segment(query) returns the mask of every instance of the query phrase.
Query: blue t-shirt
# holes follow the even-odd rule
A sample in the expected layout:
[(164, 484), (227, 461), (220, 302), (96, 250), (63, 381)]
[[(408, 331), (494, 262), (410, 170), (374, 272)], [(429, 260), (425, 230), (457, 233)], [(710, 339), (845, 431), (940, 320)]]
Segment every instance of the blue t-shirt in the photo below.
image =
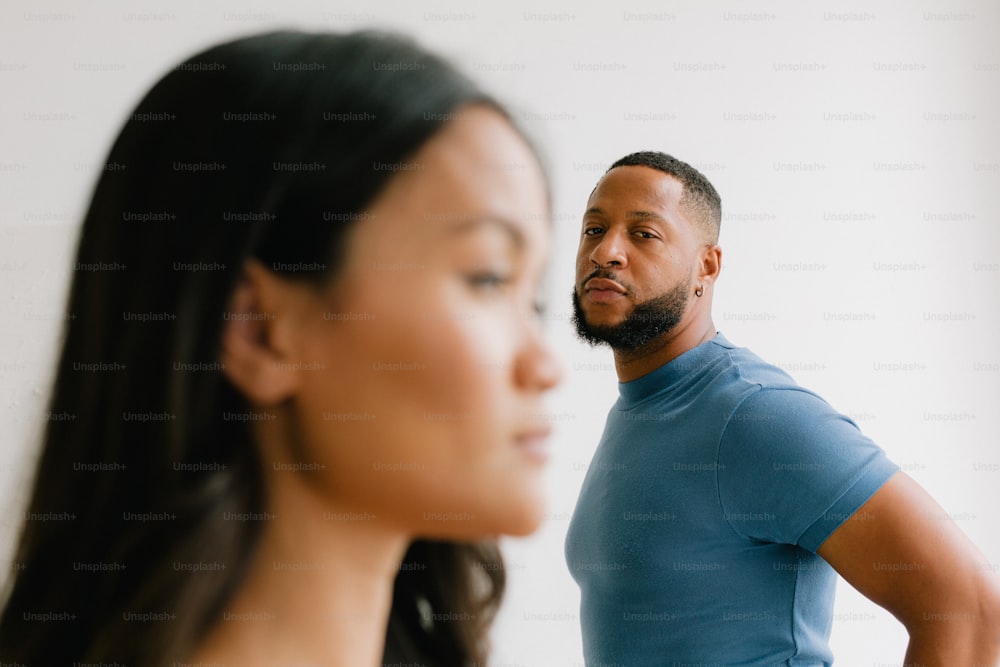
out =
[(899, 469), (846, 417), (836, 412), (821, 397), (798, 386), (788, 374), (718, 335), (645, 376), (619, 386), (621, 395), (611, 410), (599, 445), (587, 473), (567, 534), (566, 555), (570, 571), (581, 588), (581, 624), (587, 666), (819, 666), (833, 663), (828, 643), (837, 573), (814, 551)]

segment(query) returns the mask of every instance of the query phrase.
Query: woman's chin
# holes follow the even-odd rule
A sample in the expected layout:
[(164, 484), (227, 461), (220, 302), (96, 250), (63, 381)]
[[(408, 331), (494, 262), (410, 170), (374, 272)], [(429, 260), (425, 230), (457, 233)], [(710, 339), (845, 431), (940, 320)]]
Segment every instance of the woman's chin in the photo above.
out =
[(528, 499), (524, 499), (521, 503), (508, 505), (504, 514), (498, 517), (496, 530), (492, 532), (492, 536), (526, 537), (536, 532), (543, 523), (548, 506), (544, 495), (540, 494), (538, 496)]
[(487, 539), (495, 539), (502, 536), (519, 537), (529, 536), (539, 529), (545, 518), (547, 504), (543, 494), (539, 493), (513, 501), (509, 499), (499, 508), (492, 508), (486, 511), (438, 512), (427, 512), (424, 516), (434, 519), (443, 519), (432, 526), (425, 522), (421, 530), (417, 531), (420, 537), (427, 539), (459, 541), (477, 541)]

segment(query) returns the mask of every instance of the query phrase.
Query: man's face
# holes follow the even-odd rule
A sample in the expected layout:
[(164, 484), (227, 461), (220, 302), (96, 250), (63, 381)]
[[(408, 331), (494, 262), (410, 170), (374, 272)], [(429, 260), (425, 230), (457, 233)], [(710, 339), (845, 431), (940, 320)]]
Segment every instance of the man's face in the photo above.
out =
[(603, 177), (589, 199), (583, 219), (581, 242), (578, 251), (574, 295), (574, 317), (578, 334), (590, 344), (606, 343), (616, 350), (633, 351), (675, 329), (685, 318), (688, 300), (694, 292), (693, 280), (705, 242), (700, 230), (680, 208), (683, 185), (675, 178), (658, 170), (640, 165), (614, 168)]

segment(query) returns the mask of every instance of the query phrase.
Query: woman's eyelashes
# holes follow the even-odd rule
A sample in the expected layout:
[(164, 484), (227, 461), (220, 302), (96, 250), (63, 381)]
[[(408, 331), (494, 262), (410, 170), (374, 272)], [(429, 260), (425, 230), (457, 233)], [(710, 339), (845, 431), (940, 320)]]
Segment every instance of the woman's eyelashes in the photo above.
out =
[(544, 314), (546, 307), (544, 298), (540, 295), (539, 290), (522, 283), (519, 275), (516, 271), (483, 269), (469, 272), (463, 275), (463, 279), (473, 292), (486, 297), (509, 297), (511, 301), (523, 306), (535, 317), (539, 317)]
[(513, 280), (513, 276), (511, 272), (507, 270), (483, 269), (465, 273), (464, 278), (467, 284), (476, 291), (485, 292), (493, 292), (498, 291), (510, 285)]

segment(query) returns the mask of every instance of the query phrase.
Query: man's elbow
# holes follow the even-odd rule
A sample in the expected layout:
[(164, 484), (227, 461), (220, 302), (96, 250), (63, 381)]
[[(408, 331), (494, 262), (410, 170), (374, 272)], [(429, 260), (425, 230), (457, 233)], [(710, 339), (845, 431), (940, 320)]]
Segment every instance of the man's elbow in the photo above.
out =
[(988, 659), (993, 661), (984, 664), (994, 666), (1000, 663), (1000, 579), (990, 574), (985, 579), (978, 608), (978, 616), (977, 631), (980, 641), (987, 653)]
[(910, 641), (906, 664), (947, 665), (957, 667), (1000, 667), (1000, 583), (991, 575), (980, 577), (975, 586), (970, 586), (970, 581), (950, 592), (940, 605), (928, 605), (918, 612), (918, 607), (909, 608), (911, 613), (898, 616), (908, 630)]
[[(971, 649), (968, 664), (980, 667), (1000, 667), (1000, 581), (989, 572), (984, 571), (974, 593), (967, 598), (966, 612), (953, 619), (945, 615), (941, 620), (947, 625), (957, 621), (956, 626), (964, 628), (962, 641)], [(938, 620), (930, 616), (931, 621)]]

